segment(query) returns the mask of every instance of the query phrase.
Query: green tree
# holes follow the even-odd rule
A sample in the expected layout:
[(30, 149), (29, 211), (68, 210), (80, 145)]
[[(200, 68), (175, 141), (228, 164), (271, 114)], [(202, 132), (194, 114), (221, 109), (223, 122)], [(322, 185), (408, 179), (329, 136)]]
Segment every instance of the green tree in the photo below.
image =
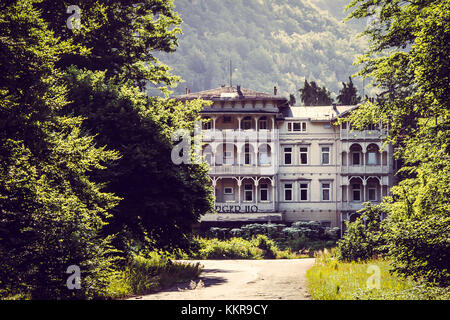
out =
[(112, 210), (112, 217), (108, 220), (109, 224), (104, 228), (107, 234), (119, 234), (120, 248), (127, 249), (126, 245), (130, 240), (158, 248), (171, 249), (177, 247), (187, 247), (192, 225), (197, 223), (201, 215), (212, 210), (212, 192), (207, 174), (208, 167), (204, 164), (174, 164), (171, 159), (172, 142), (171, 135), (175, 128), (184, 128), (192, 132), (194, 120), (199, 120), (199, 112), (204, 105), (203, 101), (194, 101), (184, 105), (175, 101), (147, 96), (129, 83), (115, 84), (108, 82), (104, 73), (82, 72), (72, 67), (66, 78), (69, 91), (69, 98), (74, 102), (68, 105), (64, 112), (85, 116), (84, 127), (96, 135), (96, 143), (107, 146), (120, 152), (121, 158), (108, 166), (106, 170), (97, 171), (92, 174), (98, 182), (107, 183), (106, 190), (122, 197), (120, 204)]
[[(47, 27), (36, 7), (39, 1), (20, 0), (1, 5), (0, 18), (0, 71), (3, 75), (0, 84), (0, 296), (18, 293), (25, 293), (36, 299), (98, 297), (103, 295), (108, 273), (113, 268), (111, 253), (110, 238), (99, 238), (99, 233), (109, 215), (109, 210), (117, 204), (118, 198), (102, 190), (101, 186), (90, 179), (89, 174), (92, 170), (101, 170), (107, 162), (117, 159), (117, 153), (95, 146), (92, 136), (85, 135), (81, 128), (82, 119), (58, 114), (67, 103), (67, 90), (63, 84), (62, 75), (55, 66), (62, 54), (76, 49), (69, 40), (65, 41), (58, 38)], [(70, 290), (66, 287), (67, 269), (72, 264), (82, 269), (81, 290)]]
[(72, 65), (94, 71), (106, 71), (108, 79), (113, 79), (117, 81), (132, 80), (142, 89), (147, 85), (175, 85), (179, 78), (169, 73), (170, 68), (159, 61), (154, 55), (155, 51), (174, 52), (177, 46), (177, 38), (181, 31), (179, 27), (181, 19), (174, 10), (173, 0), (144, 0), (140, 1), (126, 0), (108, 0), (99, 2), (95, 0), (85, 0), (76, 2), (80, 9), (81, 27), (77, 29), (70, 29), (66, 27), (67, 21), (71, 15), (67, 13), (68, 5), (66, 1), (56, 0), (44, 0), (36, 5), (36, 9), (40, 9), (42, 17), (48, 24), (48, 28), (63, 40), (69, 40), (78, 46), (81, 50), (64, 52), (57, 64), (60, 69), (64, 69)]
[(334, 101), (331, 97), (331, 93), (324, 87), (326, 86), (321, 87), (317, 85), (315, 81), (311, 81), (309, 84), (306, 78), (305, 80), (303, 88), (299, 89), (302, 102), (306, 106), (322, 106), (329, 105)]
[(340, 91), (338, 96), (337, 97), (338, 103), (342, 104), (343, 105), (355, 105), (361, 102), (361, 98), (358, 94), (357, 88), (354, 85), (352, 81), (351, 77), (349, 77), (349, 81), (348, 83), (342, 82), (343, 87)]
[(450, 259), (448, 255), (450, 251), (450, 207), (449, 203), (450, 185), (449, 175), (450, 159), (449, 137), (450, 118), (449, 65), (450, 1), (417, 1), (409, 2), (380, 0), (382, 1), (353, 0), (349, 7), (352, 11), (348, 18), (359, 18), (376, 17), (364, 33), (371, 39), (371, 45), (368, 51), (359, 61), (363, 66), (360, 75), (373, 78), (382, 91), (375, 102), (366, 102), (350, 116), (350, 120), (355, 128), (362, 128), (371, 123), (383, 122), (390, 125), (388, 141), (394, 144), (397, 150), (396, 157), (404, 163), (401, 173), (402, 182), (392, 189), (393, 196), (386, 201), (390, 210), (386, 230), (388, 254), (391, 258), (395, 269), (403, 274), (438, 282), (443, 285), (448, 285), (450, 277)]

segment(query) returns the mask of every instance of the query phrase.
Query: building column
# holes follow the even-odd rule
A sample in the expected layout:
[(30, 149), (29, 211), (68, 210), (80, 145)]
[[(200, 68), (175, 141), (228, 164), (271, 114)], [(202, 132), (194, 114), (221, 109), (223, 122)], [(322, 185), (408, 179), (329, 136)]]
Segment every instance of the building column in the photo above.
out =
[(275, 176), (273, 176), (271, 180), (272, 192), (272, 202), (273, 210), (275, 213)]
[(258, 203), (258, 188), (259, 182), (257, 178), (254, 179), (255, 189), (255, 205), (259, 204)]
[(363, 183), (363, 197), (362, 201), (363, 200), (362, 202), (365, 202), (366, 200), (366, 190), (367, 182), (364, 178)]
[(241, 186), (242, 182), (241, 178), (239, 178), (237, 179), (238, 191), (238, 204), (241, 205)]

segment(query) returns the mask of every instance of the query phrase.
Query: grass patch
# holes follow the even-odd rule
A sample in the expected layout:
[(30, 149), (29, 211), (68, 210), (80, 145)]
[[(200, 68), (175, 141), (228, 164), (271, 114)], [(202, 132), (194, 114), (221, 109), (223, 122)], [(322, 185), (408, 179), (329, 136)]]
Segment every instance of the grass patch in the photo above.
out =
[[(440, 288), (424, 282), (418, 282), (400, 277), (390, 272), (391, 268), (388, 260), (378, 259), (374, 259), (363, 262), (340, 262), (334, 258), (332, 253), (326, 250), (316, 255), (316, 261), (314, 266), (307, 271), (308, 288), (310, 294), (313, 299), (322, 300), (355, 300), (359, 299), (366, 300), (428, 300), (441, 299), (446, 300), (450, 299), (450, 292), (448, 288)], [(377, 289), (376, 274), (379, 270), (379, 286)]]
[(146, 257), (139, 255), (134, 255), (123, 271), (118, 272), (112, 276), (108, 291), (111, 298), (122, 298), (135, 295), (148, 294), (170, 286), (176, 283), (188, 281), (197, 278), (200, 274), (203, 268), (199, 263), (177, 262), (171, 260), (167, 257), (156, 252), (151, 252)]

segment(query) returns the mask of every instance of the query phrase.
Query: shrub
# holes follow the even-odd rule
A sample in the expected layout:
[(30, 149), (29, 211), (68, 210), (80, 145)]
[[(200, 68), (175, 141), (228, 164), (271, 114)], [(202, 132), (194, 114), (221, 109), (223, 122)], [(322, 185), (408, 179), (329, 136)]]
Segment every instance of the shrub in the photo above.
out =
[(165, 255), (155, 251), (145, 254), (133, 255), (126, 266), (123, 271), (115, 273), (112, 278), (108, 290), (109, 297), (123, 297), (132, 295), (149, 293), (174, 284), (178, 282), (182, 282), (197, 278), (200, 274), (203, 267), (198, 263), (174, 262)]
[(337, 243), (338, 245), (336, 253), (339, 260), (351, 261), (364, 260), (370, 259), (381, 252), (383, 242), (382, 235), (380, 230), (381, 226), (379, 215), (380, 207), (374, 206), (370, 203), (366, 203), (366, 207), (359, 211), (362, 215), (353, 223), (346, 222), (347, 229), (344, 235)]
[(262, 235), (258, 235), (255, 239), (256, 246), (260, 249), (262, 250), (262, 254), (265, 259), (273, 259), (277, 257), (277, 253), (278, 249), (275, 244), (273, 240), (269, 240), (268, 236)]
[(197, 238), (194, 240), (198, 243), (199, 249), (195, 252), (191, 253), (193, 259), (261, 259), (263, 251), (256, 247), (251, 241), (240, 238), (232, 238), (228, 240), (210, 239)]

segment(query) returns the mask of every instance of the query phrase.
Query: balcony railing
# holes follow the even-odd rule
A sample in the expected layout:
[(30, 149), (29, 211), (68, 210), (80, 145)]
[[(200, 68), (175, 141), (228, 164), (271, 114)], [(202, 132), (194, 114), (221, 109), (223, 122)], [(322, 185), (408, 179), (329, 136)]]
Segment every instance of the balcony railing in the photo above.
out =
[(276, 130), (271, 130), (261, 129), (257, 131), (255, 130), (246, 130), (222, 129), (224, 130), (216, 129), (210, 129), (208, 130), (202, 130), (203, 136), (203, 141), (214, 141), (218, 142), (225, 141), (246, 141), (244, 140), (253, 141), (274, 141), (276, 138)]
[(342, 164), (341, 169), (341, 173), (344, 174), (378, 174), (389, 173), (390, 169), (388, 165), (351, 165), (347, 166)]
[(220, 166), (211, 166), (208, 174), (217, 174), (238, 175), (275, 175), (275, 166), (271, 165), (251, 166), (247, 165), (224, 165)]
[(381, 139), (385, 138), (387, 134), (387, 130), (386, 129), (376, 130), (357, 130), (341, 129), (340, 134), (340, 138), (344, 140), (347, 139)]

